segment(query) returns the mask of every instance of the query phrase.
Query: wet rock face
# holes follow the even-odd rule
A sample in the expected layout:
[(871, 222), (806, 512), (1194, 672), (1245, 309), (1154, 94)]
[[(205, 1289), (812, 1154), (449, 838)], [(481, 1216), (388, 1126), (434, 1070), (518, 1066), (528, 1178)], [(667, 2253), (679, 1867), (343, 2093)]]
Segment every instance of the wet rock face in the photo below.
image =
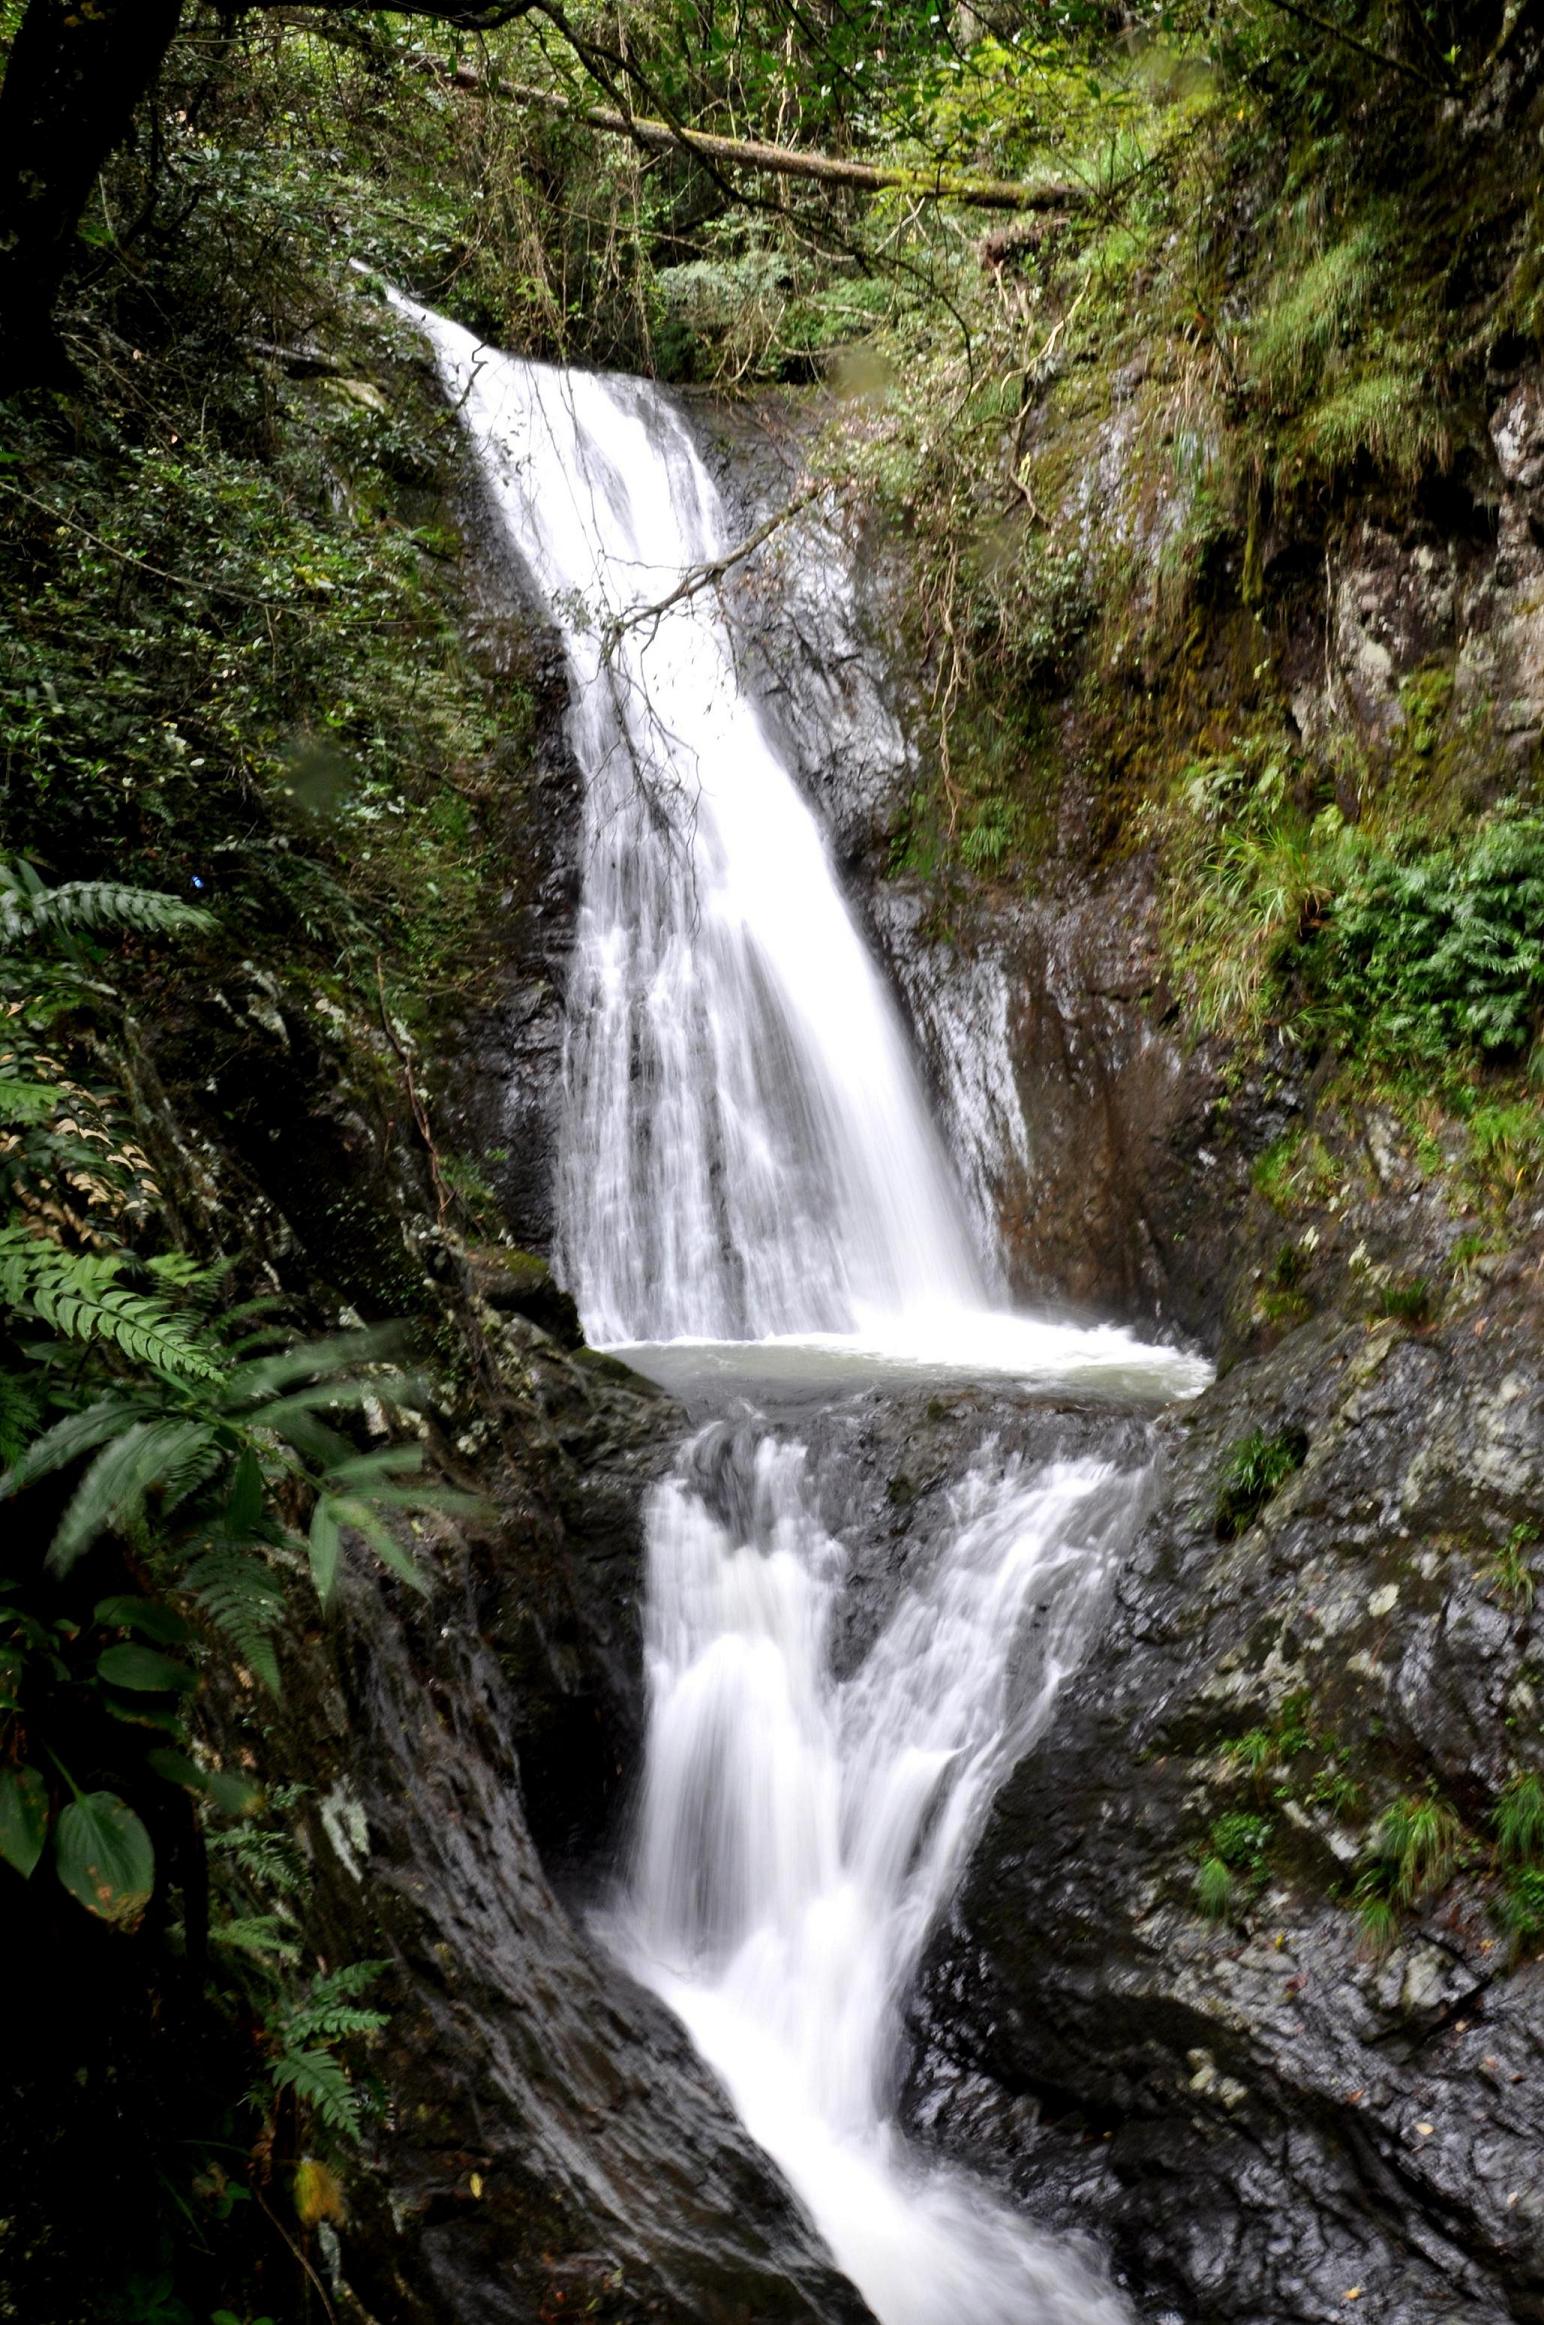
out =
[(490, 994), (441, 1031), (434, 1090), (437, 1115), (454, 1150), (474, 1158), (517, 1242), (540, 1254), (550, 1251), (554, 1237), (555, 1150), (560, 1110), (565, 994), (582, 877), (583, 778), (567, 741), (568, 673), (560, 637), (546, 626), (492, 517), (468, 483), (464, 523), (473, 548), (467, 559), (469, 585), (479, 610), (473, 638), (480, 656), (519, 696), (519, 714), (504, 750), (492, 812), (501, 831), (505, 881), (487, 900), (486, 949), (496, 965)]
[(454, 1554), (428, 1613), (386, 1601), (372, 1577), (357, 1580), (326, 1671), (311, 1657), (290, 1688), (292, 1744), (318, 1807), (310, 1828), (312, 1930), (331, 1958), (389, 1957), (381, 1993), (391, 2024), (375, 2066), (393, 2095), (390, 2117), (350, 2182), (350, 2219), (337, 2231), (336, 2276), (367, 2314), (407, 2325), (528, 2325), (570, 2313), (611, 2320), (663, 2317), (707, 2325), (861, 2325), (868, 2313), (832, 2267), (775, 2171), (753, 2146), (672, 2016), (607, 1960), (550, 1886), (525, 1810), (533, 1781), (519, 1747), (517, 1706), (495, 1650), (482, 1635), (488, 1609), (476, 1562)]
[(1248, 1162), (1280, 1125), (1269, 1105), (1235, 1110), (1224, 1095), (1217, 1055), (1184, 1043), (1159, 960), (1152, 866), (1138, 859), (1072, 899), (987, 897), (964, 901), (944, 940), (928, 934), (922, 893), (893, 887), (875, 902), (875, 915), (913, 1011), (924, 1058), (947, 1094), (951, 1053), (992, 1034), (979, 1000), (985, 975), (997, 977), (1004, 992), (997, 1113), (1022, 1125), (1017, 1140), (992, 1124), (989, 1104), (956, 1128), (955, 1149), (969, 1153), (986, 1123), (988, 1206), (1006, 1258), (1008, 1289), (1022, 1301), (1174, 1326), (1215, 1343), (1223, 1314), (1225, 1213), (1245, 1198)]
[[(1543, 1309), (1538, 1238), (1503, 1269), (1486, 1300), (1430, 1333), (1312, 1323), (1159, 1426), (1167, 1472), (1159, 1501), (1119, 1580), (1109, 1628), (1045, 1741), (1009, 1781), (930, 1969), (917, 2013), (916, 2119), (1061, 2219), (1110, 2229), (1134, 2285), (1197, 2325), (1295, 2325), (1346, 2311), (1348, 2295), (1401, 2325), (1474, 2325), (1544, 2316), (1544, 1963), (1514, 1958), (1502, 1923), (1493, 1813), (1509, 1774), (1544, 1768), (1537, 1684), (1541, 1625), (1525, 1595), (1497, 1588), (1497, 1554), (1544, 1503)], [(1369, 1948), (1351, 1898), (1389, 1804), (1431, 1798), (1451, 1816), (1450, 1859), (1391, 1920), (1386, 1949)], [(1302, 1431), (1307, 1457), (1232, 1543), (1218, 1541), (1217, 1502), (1240, 1438)], [(1227, 1887), (1209, 1917), (1196, 1884), (1208, 1858), (1227, 1867)], [(1087, 2143), (1083, 2174), (1064, 2159), (1069, 2133)]]

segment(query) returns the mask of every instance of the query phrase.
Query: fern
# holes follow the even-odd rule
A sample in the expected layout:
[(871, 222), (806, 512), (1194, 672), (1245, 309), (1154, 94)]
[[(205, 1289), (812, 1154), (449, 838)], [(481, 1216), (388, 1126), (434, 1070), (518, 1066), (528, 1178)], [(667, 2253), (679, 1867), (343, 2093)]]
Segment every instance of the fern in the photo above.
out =
[(107, 881), (73, 881), (51, 889), (43, 886), (30, 866), (0, 863), (0, 945), (9, 948), (76, 933), (118, 930), (144, 936), (208, 932), (215, 924), (210, 912), (165, 893)]
[(240, 1660), (273, 1695), (280, 1693), (280, 1676), (274, 1636), (283, 1623), (286, 1600), (282, 1584), (253, 1550), (230, 1545), (216, 1545), (206, 1550), (187, 1570), (186, 1587), (209, 1622), (230, 1642)]
[(333, 2047), (344, 2040), (371, 2037), (388, 2024), (386, 2014), (357, 2000), (389, 1965), (383, 1960), (350, 1963), (315, 1980), (308, 1995), (289, 2006), (269, 2030), (279, 2048), (270, 2068), (270, 2078), (277, 2091), (290, 2090), (323, 2127), (357, 2140), (360, 2130), (358, 2095)]
[(115, 1390), (77, 1412), (66, 1414), (17, 1453), (0, 1480), (0, 1499), (8, 1498), (44, 1477), (54, 1474), (101, 1446), (151, 1409), (130, 1390)]
[(287, 2043), (304, 2044), (342, 2039), (346, 2034), (378, 2032), (388, 2022), (383, 2012), (359, 2005), (357, 1998), (375, 1984), (390, 1965), (385, 1959), (370, 1959), (344, 1965), (315, 1979), (309, 1995), (289, 2008), (281, 2028)]
[(22, 1456), (42, 1416), (43, 1402), (41, 1386), (35, 1378), (0, 1370), (0, 1460), (7, 1472)]
[(0, 1228), (0, 1296), (19, 1316), (35, 1319), (74, 1339), (108, 1344), (130, 1360), (171, 1381), (218, 1381), (222, 1370), (212, 1353), (159, 1298), (133, 1292), (115, 1281), (123, 1260), (72, 1253), (20, 1227)]
[(361, 2135), (358, 2097), (341, 2062), (328, 2049), (285, 2049), (270, 2065), (270, 2078), (276, 2092), (292, 2091), (299, 2102), (324, 2128), (356, 2142)]
[(99, 1451), (72, 1496), (50, 1546), (46, 1563), (55, 1573), (64, 1573), (105, 1532), (116, 1532), (132, 1538), (143, 1531), (149, 1497), (169, 1479), (192, 1468), (207, 1468), (211, 1453), (217, 1461), (220, 1453), (211, 1424), (197, 1420), (137, 1421)]
[(232, 1916), (210, 1926), (210, 1942), (228, 1951), (245, 1955), (257, 1961), (293, 1964), (301, 1959), (301, 1948), (286, 1932), (278, 1914)]

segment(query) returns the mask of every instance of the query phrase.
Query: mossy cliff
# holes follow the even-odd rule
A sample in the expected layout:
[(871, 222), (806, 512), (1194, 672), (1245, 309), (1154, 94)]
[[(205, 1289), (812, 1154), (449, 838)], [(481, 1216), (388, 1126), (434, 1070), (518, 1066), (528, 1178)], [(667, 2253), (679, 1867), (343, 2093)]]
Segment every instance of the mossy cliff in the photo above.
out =
[[(599, 1965), (572, 1902), (610, 1828), (638, 1736), (637, 1507), (681, 1420), (583, 1349), (543, 1265), (564, 959), (580, 867), (561, 664), (488, 534), (422, 356), (343, 254), (383, 267), (512, 344), (689, 375), (748, 529), (816, 475), (832, 489), (734, 576), (752, 679), (790, 740), (948, 1103), (951, 1036), (989, 1031), (1026, 1127), (985, 1173), (1019, 1294), (1155, 1323), (1218, 1354), (1220, 1385), (1164, 1427), (1153, 1505), (1077, 1703), (1006, 1791), (919, 2004), (914, 2116), (1064, 2220), (1110, 2229), (1136, 2294), (1199, 2325), (1289, 2325), (1358, 2303), (1404, 2325), (1544, 2311), (1538, 2199), (1540, 1338), (1544, 452), (1536, 9), (1326, 5), (1335, 37), (1309, 38), (1294, 11), (1083, 11), (1004, 41), (967, 13), (874, 134), (1060, 190), (1006, 228), (884, 197), (834, 214), (756, 205), (504, 102), (497, 77), (547, 69), (518, 27), (485, 53), (361, 18), (356, 39), (192, 17), (146, 129), (108, 173), (61, 319), (74, 380), (6, 403), (0, 721), (6, 848), (49, 886), (108, 875), (214, 911), (214, 925), (83, 938), (67, 986), (7, 962), (10, 1224), (140, 1284), (212, 1283), (310, 1333), (405, 1318), (421, 1400), (358, 1431), (410, 1431), (435, 1475), (485, 1506), (408, 1520), (426, 1600), (352, 1544), (333, 1614), (307, 1596), (302, 1509), (273, 1507), (282, 1697), (198, 1633), (187, 1727), (201, 1773), (260, 1788), (261, 1814), (184, 1806), (160, 1899), (136, 1931), (105, 1926), (38, 1875), (14, 1924), (27, 2012), (6, 2053), (4, 2297), (31, 2324), (308, 2315), (367, 2317), (850, 2317), (854, 2302), (662, 2013)], [(986, 1398), (874, 1426), (864, 1588), (882, 1602), (909, 1503), (994, 1416)], [(855, 66), (795, 92), (709, 43), (690, 101), (848, 135)], [(5, 1323), (6, 1427), (35, 1426), (36, 1317)], [(21, 1522), (39, 1574), (59, 1503), (48, 1482)], [(155, 1527), (101, 1553), (141, 1587)], [(281, 2078), (332, 2024), (306, 2096)]]

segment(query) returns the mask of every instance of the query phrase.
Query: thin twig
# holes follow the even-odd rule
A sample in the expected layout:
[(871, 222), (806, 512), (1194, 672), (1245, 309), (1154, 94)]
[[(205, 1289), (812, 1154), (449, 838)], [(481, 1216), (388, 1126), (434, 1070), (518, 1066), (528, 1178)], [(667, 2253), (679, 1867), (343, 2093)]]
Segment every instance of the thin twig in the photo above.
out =
[(669, 610), (721, 581), (727, 572), (753, 555), (775, 532), (830, 489), (824, 480), (813, 481), (802, 488), (791, 500), (778, 509), (737, 546), (721, 556), (686, 569), (677, 585), (660, 600), (613, 617), (603, 628), (603, 650), (609, 657), (624, 633), (651, 620), (656, 624)]
[(442, 1228), (453, 1198), (444, 1178), (427, 1111), (417, 1087), (410, 1056), (398, 1035), (390, 1013), (385, 990), (382, 957), (377, 953), (375, 963), (381, 1019), (386, 1036), (401, 1065), (404, 1086), (413, 1119), (426, 1153), (437, 1204), (437, 1222)]

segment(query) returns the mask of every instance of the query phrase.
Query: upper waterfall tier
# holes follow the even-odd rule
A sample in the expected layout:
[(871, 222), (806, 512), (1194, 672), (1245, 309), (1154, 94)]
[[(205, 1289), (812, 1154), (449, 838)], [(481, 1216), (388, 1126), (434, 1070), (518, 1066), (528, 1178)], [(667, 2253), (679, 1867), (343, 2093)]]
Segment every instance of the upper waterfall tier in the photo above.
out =
[(673, 402), (648, 382), (550, 368), (490, 350), (458, 326), (401, 302), (430, 339), (505, 529), (564, 639), (572, 677), (571, 741), (588, 785), (584, 885), (569, 1000), (559, 1187), (560, 1263), (593, 1341), (752, 1337), (861, 1330), (985, 1304), (962, 1197), (931, 1121), (898, 1013), (843, 904), (818, 828), (738, 678), (732, 643), (709, 590), (628, 622), (729, 546), (720, 497)]

